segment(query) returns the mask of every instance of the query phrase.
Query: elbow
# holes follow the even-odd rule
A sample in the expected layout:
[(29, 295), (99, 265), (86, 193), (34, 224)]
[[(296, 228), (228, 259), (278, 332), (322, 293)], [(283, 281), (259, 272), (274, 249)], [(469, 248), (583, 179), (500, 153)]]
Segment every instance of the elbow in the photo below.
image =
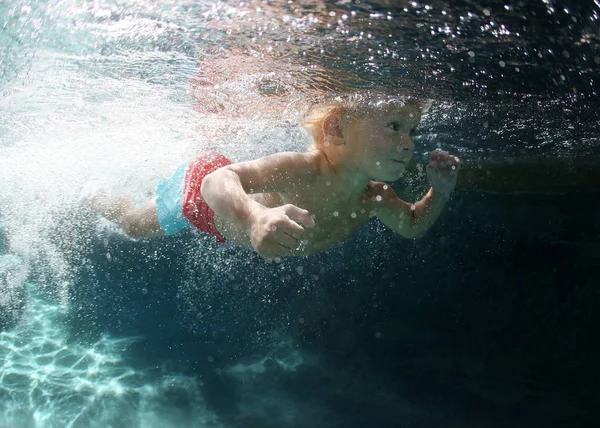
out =
[(216, 187), (219, 180), (218, 175), (218, 169), (206, 175), (202, 180), (200, 188), (200, 192), (203, 198), (210, 206), (214, 196), (217, 192)]
[(401, 235), (405, 238), (410, 239), (417, 239), (421, 238), (426, 235), (426, 230), (418, 230), (413, 229), (413, 230), (406, 231)]
[(406, 237), (410, 239), (415, 239), (422, 238), (427, 232), (429, 228), (425, 222), (423, 222), (422, 213), (415, 209), (411, 209), (411, 214), (410, 227), (407, 228), (406, 233)]
[(426, 235), (428, 228), (420, 227), (420, 225), (413, 224), (408, 228), (404, 230), (403, 231), (403, 237), (410, 239), (418, 239), (423, 237)]

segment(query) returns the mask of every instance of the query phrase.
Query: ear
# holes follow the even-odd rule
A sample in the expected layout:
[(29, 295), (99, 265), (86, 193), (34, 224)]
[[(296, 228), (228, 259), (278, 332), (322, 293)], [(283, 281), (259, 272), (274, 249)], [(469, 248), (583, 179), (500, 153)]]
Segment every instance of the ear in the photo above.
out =
[(344, 137), (341, 124), (341, 111), (337, 109), (329, 113), (328, 113), (323, 122), (323, 134), (326, 141), (331, 142), (337, 145), (343, 143), (338, 140), (345, 138)]

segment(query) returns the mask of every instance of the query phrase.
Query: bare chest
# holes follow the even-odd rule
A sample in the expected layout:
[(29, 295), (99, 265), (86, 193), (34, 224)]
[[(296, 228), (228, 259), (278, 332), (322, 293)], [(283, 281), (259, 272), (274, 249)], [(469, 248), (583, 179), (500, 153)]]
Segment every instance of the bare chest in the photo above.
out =
[(281, 198), (282, 204), (292, 204), (309, 211), (315, 220), (315, 228), (306, 228), (301, 244), (295, 252), (296, 255), (308, 255), (316, 253), (339, 244), (346, 240), (355, 233), (358, 228), (368, 220), (371, 214), (365, 201), (350, 202), (338, 200), (333, 197), (327, 198), (322, 195), (305, 196), (282, 194)]

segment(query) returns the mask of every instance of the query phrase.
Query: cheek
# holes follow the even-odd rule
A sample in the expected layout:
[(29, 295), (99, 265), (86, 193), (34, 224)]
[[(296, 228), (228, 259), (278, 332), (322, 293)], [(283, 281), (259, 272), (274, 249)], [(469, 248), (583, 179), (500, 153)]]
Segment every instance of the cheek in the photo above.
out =
[(373, 133), (367, 145), (375, 151), (381, 152), (382, 150), (389, 149), (391, 142), (388, 136), (380, 133)]

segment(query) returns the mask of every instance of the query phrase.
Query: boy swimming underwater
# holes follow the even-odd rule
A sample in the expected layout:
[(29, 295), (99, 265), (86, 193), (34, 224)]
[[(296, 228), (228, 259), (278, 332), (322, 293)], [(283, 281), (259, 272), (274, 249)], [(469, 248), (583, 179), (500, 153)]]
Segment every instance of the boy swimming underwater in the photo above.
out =
[(400, 200), (387, 182), (397, 181), (402, 175), (414, 152), (413, 134), (421, 119), (422, 107), (418, 101), (409, 99), (356, 96), (350, 99), (327, 102), (313, 107), (306, 113), (304, 124), (312, 138), (312, 144), (306, 153), (285, 152), (250, 161), (232, 164), (225, 156), (217, 153), (201, 154), (158, 184), (155, 199), (144, 208), (136, 208), (129, 201), (98, 196), (89, 201), (91, 208), (110, 220), (120, 223), (126, 233), (133, 237), (146, 237), (173, 234), (190, 225), (215, 236), (219, 242), (229, 241), (241, 246), (252, 247), (262, 256), (269, 259), (287, 256), (311, 255), (327, 249), (344, 241), (372, 216), (376, 216), (389, 228), (404, 237), (413, 238), (422, 236), (440, 215), (456, 185), (460, 160), (444, 151), (432, 151), (426, 173), (431, 187), (422, 201), (412, 204)]

